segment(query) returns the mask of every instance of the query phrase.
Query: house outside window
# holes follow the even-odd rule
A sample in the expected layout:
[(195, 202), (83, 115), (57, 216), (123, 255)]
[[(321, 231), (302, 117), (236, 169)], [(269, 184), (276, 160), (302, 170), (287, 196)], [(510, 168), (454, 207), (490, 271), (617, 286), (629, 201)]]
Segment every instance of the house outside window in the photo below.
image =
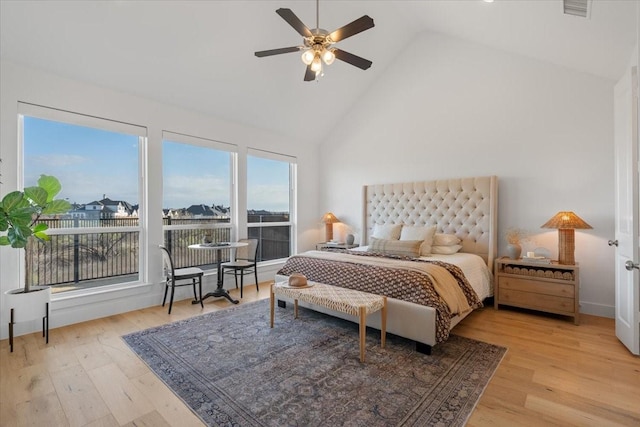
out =
[[(234, 188), (237, 158), (237, 146), (212, 140), (164, 131), (163, 136), (163, 219), (164, 244), (170, 251), (176, 268), (195, 266), (207, 269), (215, 267), (217, 251), (195, 251), (187, 249), (189, 245), (203, 242), (205, 236), (213, 242), (227, 242), (233, 240), (232, 233), (238, 221), (234, 217), (236, 193)], [(229, 260), (229, 251), (222, 251), (223, 261)]]
[(63, 188), (58, 197), (67, 199), (73, 207), (68, 213), (52, 217), (40, 217), (39, 221), (48, 224), (51, 241), (44, 243), (31, 239), (26, 249), (26, 280), (32, 285), (50, 285), (54, 293), (144, 280), (141, 264), (141, 241), (144, 235), (143, 219), (140, 214), (143, 207), (141, 196), (144, 184), (140, 171), (146, 143), (146, 128), (88, 116), (23, 103), (19, 105), (19, 134), (22, 150), (22, 183), (24, 187), (35, 185), (41, 173), (59, 178)]
[(247, 225), (249, 238), (259, 238), (259, 250), (258, 261), (265, 261), (281, 259), (289, 256), (295, 251), (295, 214), (296, 196), (295, 192), (296, 172), (296, 159), (290, 156), (249, 148), (247, 159)]

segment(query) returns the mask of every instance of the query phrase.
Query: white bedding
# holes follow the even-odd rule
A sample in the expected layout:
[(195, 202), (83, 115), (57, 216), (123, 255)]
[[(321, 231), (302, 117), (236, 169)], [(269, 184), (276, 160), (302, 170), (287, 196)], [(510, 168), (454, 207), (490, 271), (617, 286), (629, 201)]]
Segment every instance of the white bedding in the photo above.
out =
[[(419, 259), (430, 260), (436, 260), (453, 264), (460, 267), (471, 286), (477, 294), (480, 300), (484, 300), (486, 298), (493, 295), (492, 279), (491, 274), (484, 260), (479, 255), (457, 252), (459, 253), (448, 255), (439, 255), (433, 254), (427, 257), (422, 257)], [(367, 251), (367, 246), (361, 246), (350, 250), (365, 252)]]

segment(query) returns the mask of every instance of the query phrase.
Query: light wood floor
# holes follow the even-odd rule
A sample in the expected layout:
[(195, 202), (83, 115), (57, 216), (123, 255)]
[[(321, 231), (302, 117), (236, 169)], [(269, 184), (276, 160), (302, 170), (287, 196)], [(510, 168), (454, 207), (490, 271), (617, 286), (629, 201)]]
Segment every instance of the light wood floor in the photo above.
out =
[[(49, 345), (45, 345), (40, 333), (15, 338), (14, 353), (9, 353), (8, 339), (0, 342), (0, 425), (5, 426), (203, 426), (199, 419), (128, 349), (120, 335), (230, 306), (226, 300), (206, 300), (204, 311), (186, 301), (174, 304), (172, 316), (159, 306), (51, 330)], [(489, 307), (473, 313), (453, 330), (456, 334), (508, 347), (508, 352), (487, 388), (469, 421), (469, 426), (559, 425), (599, 426), (617, 425), (640, 426), (640, 358), (633, 356), (615, 339), (613, 320), (583, 315), (579, 327), (568, 320), (506, 309), (497, 311)], [(268, 283), (263, 283), (257, 295), (255, 287), (246, 286), (242, 303), (268, 297)]]

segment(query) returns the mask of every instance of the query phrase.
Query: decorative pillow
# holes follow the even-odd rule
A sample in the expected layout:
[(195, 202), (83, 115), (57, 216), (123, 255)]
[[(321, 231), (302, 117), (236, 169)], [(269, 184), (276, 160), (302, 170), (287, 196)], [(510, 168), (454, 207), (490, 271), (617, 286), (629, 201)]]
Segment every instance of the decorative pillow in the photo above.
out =
[(447, 255), (454, 254), (458, 252), (459, 252), (462, 247), (461, 245), (450, 245), (446, 246), (440, 245), (433, 245), (431, 248), (431, 254), (443, 254)]
[(433, 226), (403, 226), (401, 232), (400, 237), (400, 241), (422, 240), (423, 242), (420, 248), (420, 256), (427, 256), (431, 254), (431, 248), (437, 226)]
[(420, 253), (420, 247), (424, 241), (420, 240), (403, 240), (405, 241), (390, 239), (379, 239), (372, 236), (368, 249), (369, 252), (374, 252), (389, 255), (395, 255), (413, 257), (418, 257)]
[(383, 239), (387, 239), (398, 240), (400, 237), (402, 226), (402, 224), (374, 224), (372, 238)]
[(454, 235), (448, 234), (436, 233), (433, 240), (433, 246), (445, 246), (458, 245), (461, 241), (461, 239)]

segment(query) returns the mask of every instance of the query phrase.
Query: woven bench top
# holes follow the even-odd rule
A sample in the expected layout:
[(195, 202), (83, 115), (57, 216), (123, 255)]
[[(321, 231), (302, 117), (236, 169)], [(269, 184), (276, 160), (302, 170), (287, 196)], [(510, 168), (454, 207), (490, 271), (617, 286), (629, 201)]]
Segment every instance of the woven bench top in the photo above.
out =
[(294, 299), (299, 300), (318, 305), (337, 311), (357, 316), (361, 307), (365, 308), (367, 315), (382, 309), (384, 305), (384, 297), (379, 295), (318, 283), (313, 283), (313, 286), (302, 288), (294, 288), (283, 286), (287, 282), (278, 282), (273, 287), (273, 294), (279, 294)]

